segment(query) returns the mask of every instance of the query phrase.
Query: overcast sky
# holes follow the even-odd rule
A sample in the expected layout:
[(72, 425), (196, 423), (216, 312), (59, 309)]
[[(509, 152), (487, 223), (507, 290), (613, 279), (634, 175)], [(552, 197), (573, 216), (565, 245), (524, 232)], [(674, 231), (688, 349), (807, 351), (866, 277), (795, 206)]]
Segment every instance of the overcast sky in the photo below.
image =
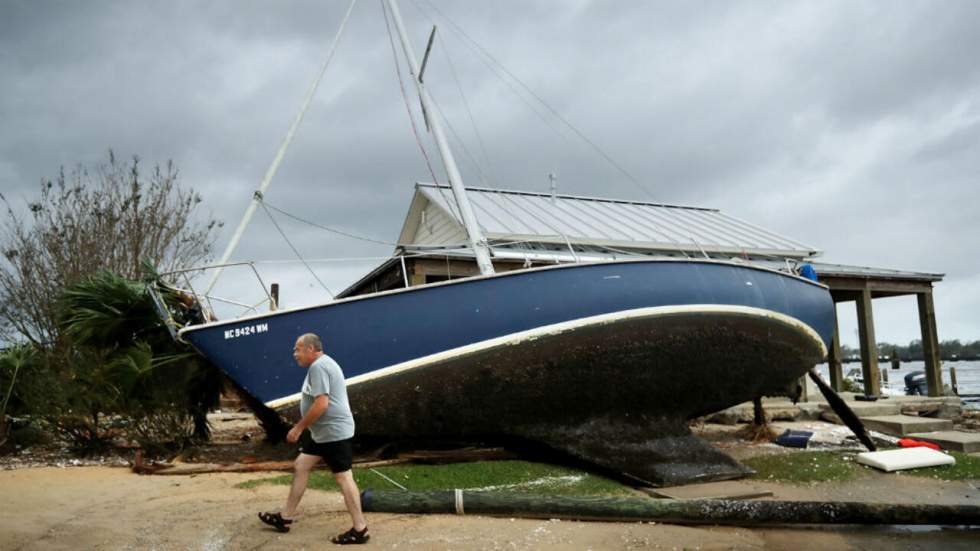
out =
[[(714, 207), (821, 249), (825, 261), (946, 273), (935, 294), (940, 339), (980, 340), (980, 223), (977, 182), (980, 171), (980, 2), (708, 2), (584, 1), (456, 2), (404, 0), (401, 9), (419, 56), (433, 22), (440, 28), (425, 80), (459, 139), (456, 152), (467, 184), (546, 191), (549, 171), (558, 173), (560, 192)], [(98, 164), (112, 147), (119, 156), (139, 155), (148, 164), (173, 160), (181, 170), (183, 184), (201, 192), (205, 208), (226, 222), (216, 248), (222, 250), (270, 163), (334, 37), (348, 2), (57, 2), (0, 0), (0, 191), (18, 205), (35, 195), (40, 179), (55, 177), (60, 166)], [(379, 1), (362, 0), (356, 7), (326, 77), (267, 196), (270, 204), (334, 227), (390, 241), (397, 239), (416, 180), (431, 181), (408, 122)], [(279, 221), (306, 258), (388, 256), (392, 248), (352, 241), (283, 219)], [(904, 343), (920, 336), (914, 296), (875, 301), (877, 340)], [(525, 94), (520, 97), (450, 20), (640, 182), (629, 181)], [(260, 211), (235, 255), (237, 259), (291, 259), (292, 252)], [(287, 307), (327, 298), (295, 265), (262, 264), (264, 278), (281, 282)], [(380, 261), (369, 260), (351, 265), (315, 264), (319, 276), (337, 292)], [(839, 308), (842, 342), (857, 344), (853, 302)], [(223, 294), (239, 293), (242, 278), (227, 273), (218, 289)]]

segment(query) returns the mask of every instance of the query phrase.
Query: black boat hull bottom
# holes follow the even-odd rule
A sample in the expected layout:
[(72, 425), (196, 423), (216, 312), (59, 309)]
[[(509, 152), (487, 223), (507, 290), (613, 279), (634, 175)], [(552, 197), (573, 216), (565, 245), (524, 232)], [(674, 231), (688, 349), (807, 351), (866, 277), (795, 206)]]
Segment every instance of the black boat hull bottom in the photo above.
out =
[(509, 437), (535, 441), (601, 467), (657, 486), (740, 477), (752, 472), (688, 431), (687, 420), (765, 395), (780, 394), (824, 357), (825, 346), (813, 330), (793, 318), (754, 308), (705, 305), (641, 309), (552, 326), (398, 366), (350, 380), (348, 391), (360, 437), (460, 441), (483, 437), (505, 439)]
[(593, 419), (581, 425), (542, 425), (522, 428), (522, 438), (541, 443), (572, 458), (599, 466), (604, 470), (653, 486), (669, 486), (741, 478), (755, 472), (691, 433), (686, 421), (675, 418), (643, 419), (606, 417)]

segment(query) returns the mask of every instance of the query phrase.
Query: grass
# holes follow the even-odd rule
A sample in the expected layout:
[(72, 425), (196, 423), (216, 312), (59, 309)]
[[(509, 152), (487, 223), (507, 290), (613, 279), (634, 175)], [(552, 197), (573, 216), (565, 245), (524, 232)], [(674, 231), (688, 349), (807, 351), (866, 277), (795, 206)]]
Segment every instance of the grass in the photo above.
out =
[(755, 457), (742, 462), (758, 472), (752, 477), (756, 479), (798, 483), (825, 481), (845, 481), (853, 478), (863, 471), (863, 467), (853, 460), (853, 454), (844, 454), (832, 451), (818, 451), (814, 452), (801, 452), (785, 453)]
[[(814, 452), (799, 452), (762, 456), (749, 459), (742, 462), (757, 471), (753, 479), (795, 483), (848, 481), (869, 471), (881, 472), (859, 464), (854, 460), (854, 452), (816, 451)], [(974, 457), (958, 452), (948, 452), (957, 460), (956, 465), (906, 470), (898, 473), (912, 476), (933, 478), (940, 480), (980, 480), (980, 458)]]
[[(629, 487), (606, 478), (575, 469), (525, 461), (485, 461), (440, 465), (402, 465), (381, 467), (371, 470), (354, 468), (355, 479), (360, 489), (399, 489), (384, 477), (389, 478), (408, 489), (417, 491), (462, 489), (473, 490), (497, 490), (549, 495), (626, 495), (632, 492)], [(315, 471), (311, 476), (308, 487), (321, 490), (338, 491), (337, 486), (331, 473), (324, 471)], [(292, 474), (245, 482), (237, 486), (241, 488), (251, 488), (262, 485), (289, 485), (292, 480)]]
[(947, 452), (956, 459), (956, 464), (951, 466), (943, 466), (926, 469), (920, 469), (905, 471), (910, 475), (922, 477), (929, 477), (942, 480), (980, 480), (980, 458), (971, 456), (967, 454), (959, 452)]
[[(417, 491), (461, 489), (490, 491), (496, 490), (548, 495), (630, 495), (632, 489), (616, 481), (576, 469), (526, 461), (486, 461), (441, 465), (418, 465), (412, 464), (353, 470), (360, 489), (399, 489), (387, 477), (408, 489)], [(869, 472), (883, 473), (856, 463), (853, 452), (827, 451), (800, 451), (749, 458), (742, 462), (758, 472), (752, 479), (794, 483), (845, 482)], [(957, 452), (950, 452), (956, 459), (957, 465), (901, 471), (901, 474), (943, 480), (980, 480), (980, 458)], [(334, 492), (338, 489), (331, 473), (318, 470), (311, 475), (309, 487)], [(238, 488), (252, 488), (262, 485), (290, 485), (292, 474), (240, 483)]]

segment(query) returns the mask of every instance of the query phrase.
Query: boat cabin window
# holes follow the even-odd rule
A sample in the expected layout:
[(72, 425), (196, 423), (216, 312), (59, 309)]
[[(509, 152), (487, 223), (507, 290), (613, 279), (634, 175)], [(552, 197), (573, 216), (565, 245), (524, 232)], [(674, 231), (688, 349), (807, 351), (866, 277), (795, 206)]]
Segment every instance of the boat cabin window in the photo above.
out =
[(425, 274), (425, 282), (426, 284), (444, 281), (459, 279), (466, 277), (467, 276), (461, 275), (453, 275), (449, 276), (440, 274)]

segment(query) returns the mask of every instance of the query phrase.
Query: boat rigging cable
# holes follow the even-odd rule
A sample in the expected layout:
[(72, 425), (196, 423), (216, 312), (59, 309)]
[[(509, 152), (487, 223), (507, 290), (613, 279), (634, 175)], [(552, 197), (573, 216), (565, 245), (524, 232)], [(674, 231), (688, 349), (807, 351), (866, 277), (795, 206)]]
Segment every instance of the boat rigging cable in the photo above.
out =
[[(253, 195), (253, 199), (220, 260), (219, 265), (226, 264), (237, 246), (250, 220), (267, 190), (303, 118), (328, 67), (357, 0), (351, 0), (347, 10), (335, 36), (327, 56), (318, 74), (308, 92), (301, 107), (282, 142), (279, 149), (270, 166), (267, 170), (257, 191)], [(224, 268), (217, 268), (204, 292), (205, 296), (211, 292)]]
[[(557, 135), (561, 138), (566, 140), (568, 139), (535, 105), (528, 101), (514, 85), (513, 83), (503, 77), (498, 70), (481, 57), (477, 56), (497, 78), (501, 80), (536, 116)], [(415, 8), (431, 21), (435, 19), (417, 2), (413, 1)], [(470, 44), (465, 45), (479, 54), (479, 52)], [(461, 30), (454, 30), (458, 34), (462, 34)], [(451, 25), (456, 25), (451, 21), (449, 21)]]
[[(426, 118), (429, 123), (429, 129), (440, 153), (449, 183), (458, 206), (466, 230), (466, 234), (481, 274), (490, 275), (495, 273), (491, 257), (492, 252), (489, 247), (488, 242), (478, 222), (472, 206), (468, 198), (463, 180), (456, 163), (455, 157), (446, 137), (439, 117)], [(419, 78), (419, 70), (415, 55), (403, 23), (395, 0), (386, 0), (386, 4), (399, 37), (402, 51), (424, 112), (433, 110), (433, 101), (427, 89)]]
[[(400, 90), (414, 136), (429, 172), (437, 189), (448, 207), (449, 212), (456, 222), (463, 225), (457, 213), (458, 206), (446, 196), (445, 191), (439, 183), (426, 148), (421, 137), (406, 91), (391, 27), (387, 8), (382, 1), (382, 8), (385, 19), (386, 27)], [(318, 278), (306, 261), (290, 241), (269, 211), (270, 209), (295, 220), (318, 228), (333, 233), (362, 241), (398, 247), (398, 243), (362, 236), (328, 227), (305, 219), (285, 211), (267, 202), (260, 193), (256, 193), (255, 200), (260, 203), (274, 225), (297, 257), (325, 290), (333, 296), (333, 292)], [(488, 185), (484, 170), (477, 158), (471, 153), (460, 135), (443, 114), (438, 103), (433, 102), (437, 111), (433, 116), (440, 116), (449, 129), (454, 138), (477, 168), (481, 180)], [(486, 151), (485, 145), (476, 123), (448, 52), (444, 52), (459, 91), (467, 110), (473, 128), (485, 159), (489, 158)], [(553, 111), (550, 107), (539, 97), (484, 50), (484, 54), (488, 56), (525, 88), (540, 102)], [(578, 262), (578, 257), (567, 236), (559, 231), (573, 258)], [(625, 251), (612, 249), (595, 243), (598, 247), (615, 252), (629, 254)], [(510, 85), (492, 66), (488, 65), (503, 82)], [(526, 102), (525, 98), (515, 89), (511, 85), (512, 89), (518, 97)], [(479, 48), (483, 49), (459, 29), (458, 32), (462, 34)], [(523, 243), (518, 242), (518, 246), (524, 250)], [(340, 26), (342, 31), (346, 21)], [(545, 123), (550, 122), (542, 117)], [(277, 161), (282, 159), (277, 155)], [(552, 127), (553, 131), (560, 133)], [(532, 105), (527, 105), (533, 109)]]
[[(308, 93), (307, 97), (266, 174), (224, 256), (222, 264), (226, 263), (237, 244), (256, 207), (261, 205), (272, 223), (296, 256), (321, 286), (333, 297), (334, 293), (316, 274), (289, 239), (272, 214), (270, 209), (295, 220), (329, 232), (362, 241), (398, 247), (403, 245), (398, 243), (357, 235), (313, 222), (287, 212), (265, 201), (262, 192), (268, 188), (326, 70), (329, 64), (356, 1), (352, 0), (336, 35), (326, 60)], [(616, 168), (638, 185), (635, 179), (532, 90), (436, 7), (427, 2), (434, 11), (449, 22), (454, 31), (471, 43), (470, 48), (482, 55), (484, 64), (503, 82), (556, 133), (564, 137), (502, 74), (501, 70), (522, 87), (536, 100)], [(459, 206), (455, 201), (450, 201), (436, 175), (413, 114), (405, 87), (386, 5), (382, 1), (382, 7), (400, 89), (415, 139), (434, 183), (455, 221), (463, 225), (457, 213)], [(438, 104), (433, 102), (437, 112), (432, 115), (441, 117), (453, 136), (476, 167), (482, 181), (489, 187), (483, 167), (477, 158), (469, 151), (463, 139), (443, 114)], [(444, 52), (468, 114), (485, 160), (489, 162), (486, 148), (448, 52)], [(578, 262), (578, 256), (567, 235), (558, 231), (573, 258)], [(601, 249), (632, 256), (637, 254), (589, 242)], [(219, 266), (208, 287), (206, 293), (212, 289), (222, 270)], [(409, 255), (407, 256), (423, 256), (440, 255), (434, 252)], [(708, 256), (692, 236), (692, 240), (703, 255)], [(524, 242), (517, 241), (512, 243), (525, 250)], [(417, 2), (413, 2), (424, 15), (429, 16)], [(496, 69), (487, 59), (500, 68)]]
[(264, 202), (261, 201), (261, 197), (259, 197), (259, 203), (276, 229), (280, 234), (297, 257), (307, 269), (314, 278), (329, 295), (332, 300), (335, 296), (335, 293), (323, 283), (310, 266), (291, 242), (281, 228), (266, 206)]
[(440, 104), (433, 99), (433, 104), (435, 108), (436, 115), (439, 116), (450, 132), (451, 137), (455, 138), (455, 142), (462, 150), (467, 158), (475, 165), (479, 178), (485, 187), (491, 187), (485, 175), (484, 171), (475, 155), (471, 153), (464, 140), (451, 123), (448, 117), (443, 114)]
[[(650, 197), (655, 196), (645, 187), (628, 171), (620, 164), (549, 104), (477, 42), (468, 35), (463, 29), (428, 0), (423, 0), (433, 11), (449, 23), (450, 27), (467, 41), (485, 58), (495, 64), (555, 117), (559, 121), (596, 152), (609, 164), (628, 179), (635, 187)], [(503, 81), (501, 74), (485, 61), (483, 62)], [(420, 11), (425, 12), (416, 0), (412, 1)]]
[(263, 199), (261, 199), (263, 206), (264, 206), (292, 219), (329, 232), (354, 239), (378, 244), (394, 246), (400, 246), (399, 243), (382, 240), (358, 235), (333, 228), (305, 219), (285, 211), (269, 203)]
[[(469, 103), (464, 92), (456, 70), (455, 65), (449, 53), (448, 44), (443, 44), (441, 50), (447, 61), (452, 76), (455, 82), (461, 98), (466, 109), (469, 119), (483, 156), (483, 161), (482, 168), (480, 163), (475, 161), (481, 175), (481, 180), (487, 181), (485, 175), (489, 175), (491, 180), (496, 180), (491, 170), (491, 164), (483, 138), (479, 130), (477, 125)], [(440, 36), (440, 42), (443, 42)]]
[[(436, 175), (418, 129), (412, 109), (409, 101), (402, 74), (392, 31), (387, 7), (383, 0), (381, 3), (388, 37), (392, 52), (394, 65), (403, 101), (405, 105), (411, 125), (412, 131), (433, 181), (444, 200), (449, 207), (450, 214), (460, 226), (463, 226), (461, 218), (453, 207), (455, 201), (449, 201), (444, 193)], [(460, 207), (455, 205), (457, 210)]]

